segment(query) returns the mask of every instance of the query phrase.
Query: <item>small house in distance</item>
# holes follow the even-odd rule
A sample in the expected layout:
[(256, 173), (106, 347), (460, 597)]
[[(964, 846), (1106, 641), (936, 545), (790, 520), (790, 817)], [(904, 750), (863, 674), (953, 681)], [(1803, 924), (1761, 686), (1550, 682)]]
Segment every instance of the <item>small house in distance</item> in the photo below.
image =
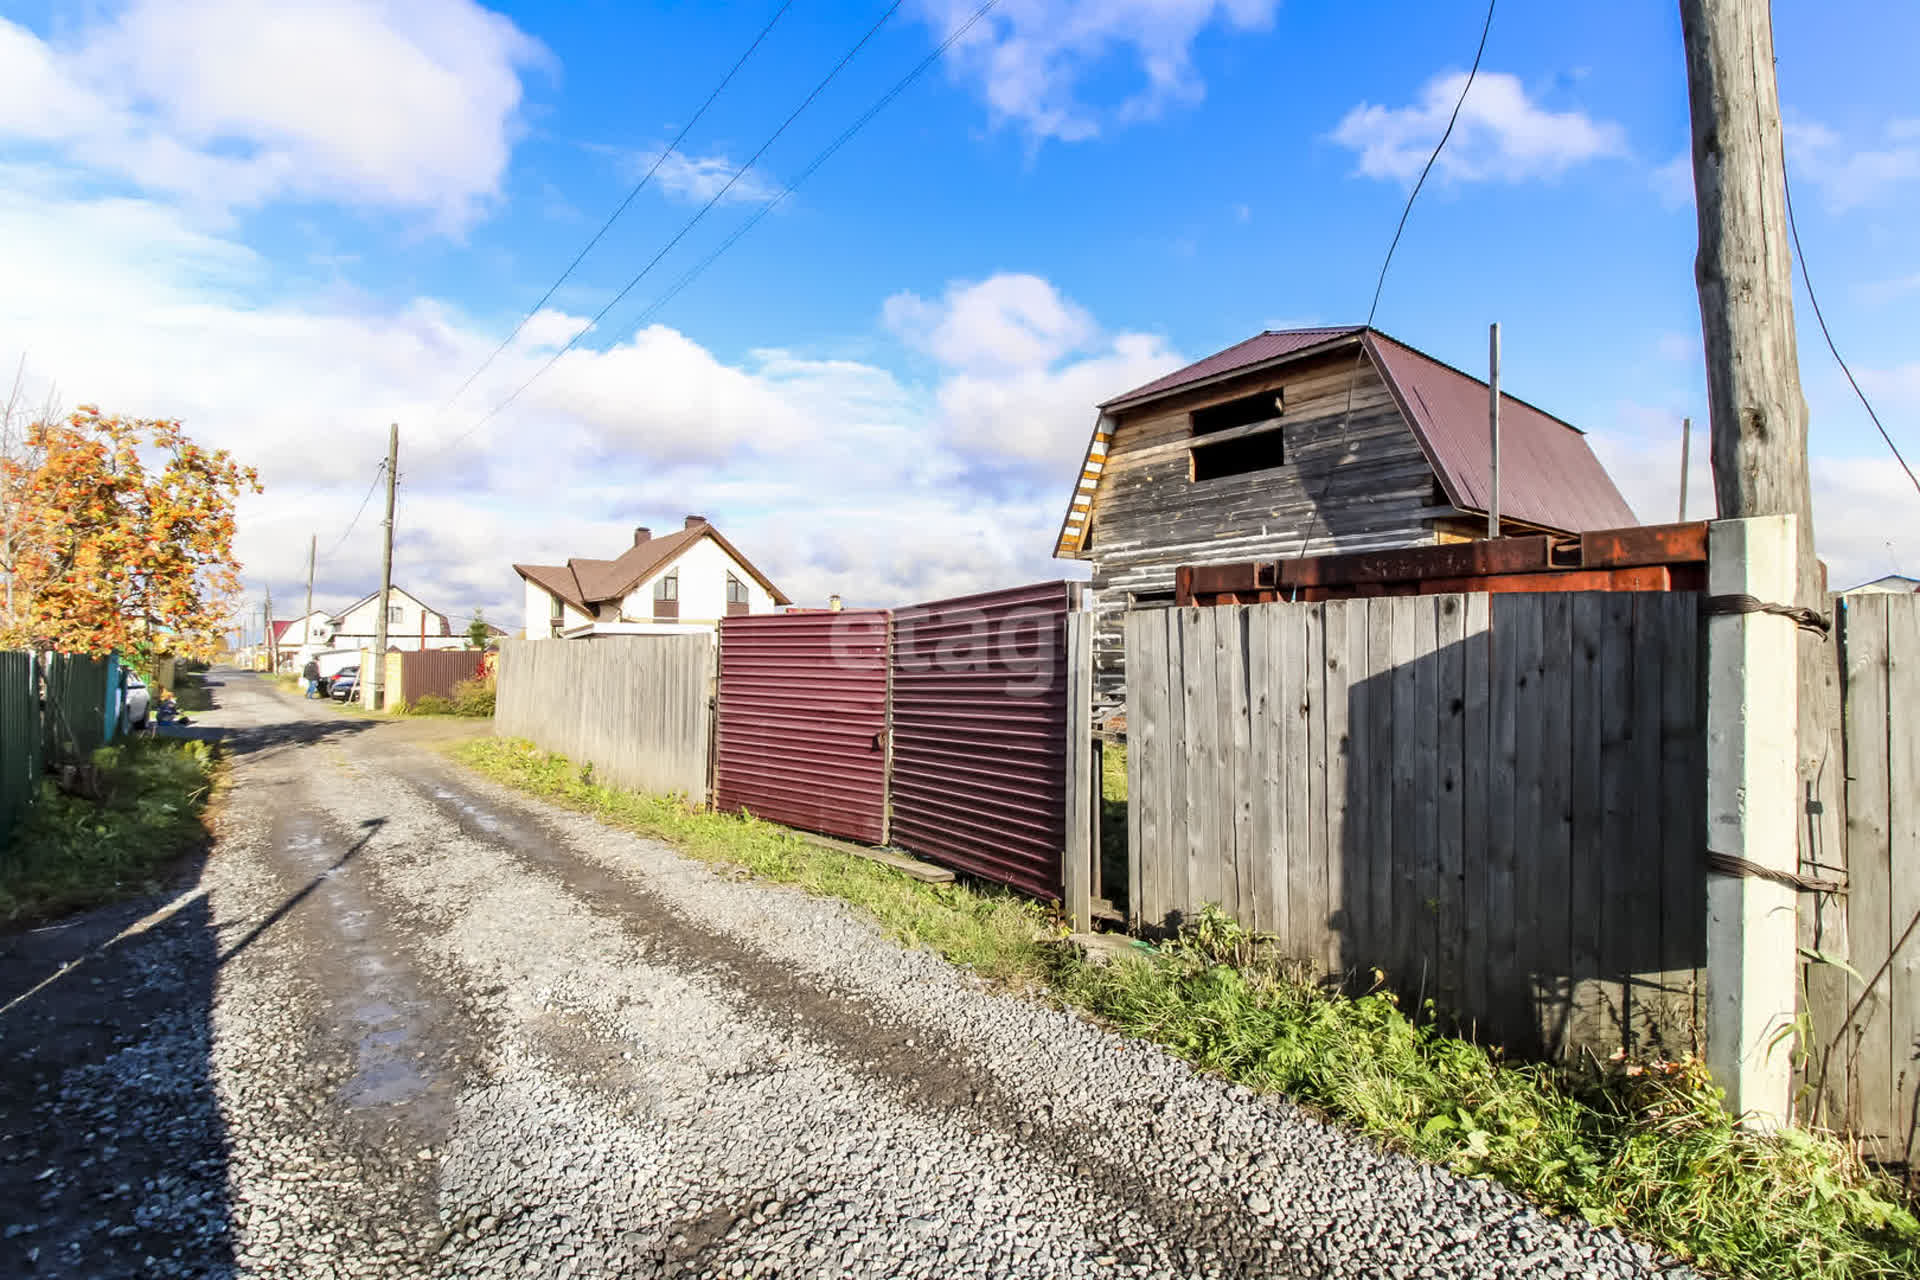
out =
[[(1103, 403), (1057, 542), (1056, 557), (1091, 561), (1096, 630), (1096, 701), (1108, 711), (1124, 700), (1122, 613), (1173, 604), (1178, 566), (1426, 546), (1485, 537), (1491, 480), (1487, 384), (1371, 328), (1349, 326), (1266, 332)], [(1579, 429), (1523, 401), (1502, 393), (1501, 533), (1576, 533), (1638, 524)]]
[(703, 516), (688, 515), (681, 530), (656, 539), (646, 527), (635, 528), (632, 545), (614, 559), (570, 558), (563, 566), (516, 564), (512, 567), (525, 583), (526, 637), (586, 638), (593, 636), (683, 632), (715, 629), (720, 617), (773, 612), (791, 601)]

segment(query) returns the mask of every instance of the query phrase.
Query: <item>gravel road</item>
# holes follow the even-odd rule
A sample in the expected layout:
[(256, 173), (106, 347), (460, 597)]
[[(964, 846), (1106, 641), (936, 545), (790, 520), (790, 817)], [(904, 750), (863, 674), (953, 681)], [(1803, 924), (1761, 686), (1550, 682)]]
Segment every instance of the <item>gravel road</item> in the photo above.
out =
[(235, 765), (212, 847), (179, 892), (0, 942), (0, 1275), (545, 1276), (1628, 1276), (1661, 1269), (1642, 1247), (1534, 1212), (1501, 1190), (1416, 1164), (1035, 1001), (1002, 996), (929, 954), (900, 950), (839, 905), (728, 876), (479, 780), (423, 747), (446, 722), (374, 723), (287, 698), (250, 675), (227, 673), (203, 722), (226, 733)]

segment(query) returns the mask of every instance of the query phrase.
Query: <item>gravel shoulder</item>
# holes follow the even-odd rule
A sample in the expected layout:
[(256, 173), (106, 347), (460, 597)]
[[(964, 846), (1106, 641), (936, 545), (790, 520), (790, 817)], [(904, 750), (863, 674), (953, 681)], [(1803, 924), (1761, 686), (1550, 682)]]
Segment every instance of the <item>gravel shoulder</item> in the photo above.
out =
[[(421, 745), (448, 729), (343, 716), (232, 674), (200, 722), (229, 734), (234, 779), (212, 852), (166, 918), (94, 954), (151, 903), (71, 922), (66, 947), (91, 957), (0, 1016), (0, 1205), (7, 1213), (0, 1273), (25, 1275), (1532, 1276), (1643, 1275), (1658, 1268), (1638, 1245), (1537, 1213), (1503, 1190), (1414, 1163), (1036, 1000), (1004, 996), (929, 953), (901, 950), (843, 905), (718, 873), (671, 850), (481, 781)], [(8, 958), (55, 945), (13, 938)]]

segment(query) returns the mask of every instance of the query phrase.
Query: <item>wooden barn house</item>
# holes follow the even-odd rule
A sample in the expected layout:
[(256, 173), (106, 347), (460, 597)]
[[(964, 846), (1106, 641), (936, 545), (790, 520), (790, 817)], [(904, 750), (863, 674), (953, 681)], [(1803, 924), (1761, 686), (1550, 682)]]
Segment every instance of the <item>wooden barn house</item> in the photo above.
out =
[[(1341, 327), (1266, 332), (1103, 403), (1059, 537), (1055, 556), (1090, 561), (1097, 625), (1097, 701), (1109, 712), (1123, 700), (1122, 612), (1172, 605), (1177, 566), (1433, 545), (1485, 537), (1490, 475), (1488, 384), (1371, 328)], [(1527, 403), (1502, 394), (1501, 533), (1580, 532), (1638, 523), (1579, 429)]]

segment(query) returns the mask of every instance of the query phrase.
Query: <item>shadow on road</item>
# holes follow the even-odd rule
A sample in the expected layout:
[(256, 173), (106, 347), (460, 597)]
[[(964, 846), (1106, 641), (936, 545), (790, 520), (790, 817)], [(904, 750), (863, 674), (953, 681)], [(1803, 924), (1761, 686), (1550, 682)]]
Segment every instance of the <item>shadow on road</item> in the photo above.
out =
[(359, 854), (386, 823), (384, 816), (361, 821), (362, 835), (340, 857), (288, 898), (218, 957), (215, 965), (223, 966), (240, 954), (269, 929), (284, 918), (328, 879), (342, 870)]
[[(212, 1003), (219, 960), (206, 894), (193, 891), (170, 900), (147, 898), (1, 939), (0, 943), (0, 1139), (0, 1275), (80, 1272), (97, 1276), (200, 1275), (222, 1271), (233, 1259), (227, 1186), (228, 1141), (212, 1079)], [(204, 845), (181, 866), (188, 883), (196, 882), (209, 850)]]

